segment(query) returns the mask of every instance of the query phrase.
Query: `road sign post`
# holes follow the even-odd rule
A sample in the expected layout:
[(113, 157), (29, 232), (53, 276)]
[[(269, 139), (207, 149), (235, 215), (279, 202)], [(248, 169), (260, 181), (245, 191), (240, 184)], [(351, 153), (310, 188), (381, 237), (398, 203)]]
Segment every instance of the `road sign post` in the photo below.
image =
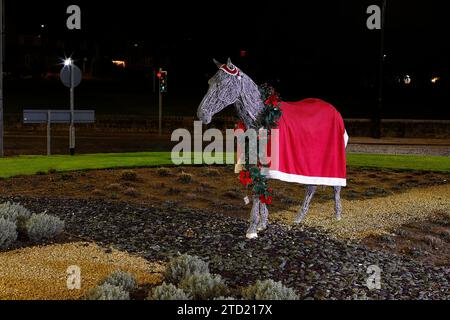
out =
[(162, 118), (163, 98), (163, 93), (167, 93), (167, 78), (168, 72), (161, 69), (160, 69), (157, 75), (159, 80), (159, 107), (158, 130), (160, 137), (162, 134)]
[(60, 73), (60, 77), (62, 82), (65, 86), (69, 88), (70, 92), (70, 113), (71, 119), (69, 129), (69, 150), (71, 155), (75, 155), (75, 124), (73, 120), (74, 116), (75, 101), (75, 97), (74, 92), (76, 87), (81, 83), (82, 77), (82, 73), (80, 69), (76, 66), (71, 58), (69, 58), (64, 61), (64, 66)]
[(4, 157), (4, 125), (3, 112), (4, 114), (3, 105), (3, 68), (4, 42), (4, 1), (0, 0), (0, 157)]
[(51, 155), (51, 124), (70, 124), (68, 125), (76, 124), (90, 124), (95, 122), (95, 111), (91, 110), (23, 110), (23, 120), (24, 124), (47, 124), (47, 155)]
[(159, 130), (158, 131), (160, 137), (162, 134), (162, 110), (163, 96), (161, 92), (159, 94), (159, 122), (158, 126)]
[(70, 131), (69, 146), (70, 144), (69, 150), (70, 148), (70, 155), (74, 156), (75, 152), (75, 136), (74, 115), (74, 103), (75, 105), (74, 98), (74, 65), (72, 62), (70, 65), (70, 106), (71, 114)]
[(51, 110), (48, 110), (47, 113), (47, 156), (50, 156), (51, 154)]

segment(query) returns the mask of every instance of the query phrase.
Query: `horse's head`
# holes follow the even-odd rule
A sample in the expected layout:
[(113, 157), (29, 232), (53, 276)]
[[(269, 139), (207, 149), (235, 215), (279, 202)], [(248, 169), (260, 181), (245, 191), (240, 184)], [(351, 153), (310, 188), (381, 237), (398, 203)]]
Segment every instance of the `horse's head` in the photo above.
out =
[(207, 93), (199, 106), (197, 114), (199, 119), (205, 124), (209, 124), (211, 121), (213, 116), (221, 111), (226, 107), (235, 103), (238, 99), (241, 93), (241, 72), (237, 67), (233, 65), (229, 58), (227, 64), (222, 64), (214, 60), (214, 61), (219, 69), (217, 73), (209, 80), (209, 89)]

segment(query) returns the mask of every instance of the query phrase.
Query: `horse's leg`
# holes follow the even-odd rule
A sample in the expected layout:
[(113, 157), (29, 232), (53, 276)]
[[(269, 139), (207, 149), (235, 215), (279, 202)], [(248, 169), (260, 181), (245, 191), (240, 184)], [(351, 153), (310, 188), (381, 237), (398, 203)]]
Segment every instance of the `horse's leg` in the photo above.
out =
[(335, 206), (336, 218), (339, 222), (341, 219), (342, 209), (340, 193), (342, 188), (341, 186), (335, 186), (334, 188), (335, 202)]
[(246, 236), (248, 239), (252, 239), (257, 238), (257, 228), (259, 223), (260, 217), (259, 218), (260, 204), (260, 200), (254, 196), (253, 201), (253, 205), (250, 216), (250, 226), (247, 232)]
[(266, 229), (267, 228), (268, 220), (268, 216), (269, 212), (266, 204), (262, 204), (261, 202), (260, 211), (260, 219), (257, 231), (262, 231)]
[(306, 215), (309, 209), (310, 204), (313, 197), (317, 189), (317, 186), (309, 185), (307, 187), (305, 199), (301, 210), (298, 216), (296, 217), (295, 222), (296, 223), (298, 224), (302, 222)]

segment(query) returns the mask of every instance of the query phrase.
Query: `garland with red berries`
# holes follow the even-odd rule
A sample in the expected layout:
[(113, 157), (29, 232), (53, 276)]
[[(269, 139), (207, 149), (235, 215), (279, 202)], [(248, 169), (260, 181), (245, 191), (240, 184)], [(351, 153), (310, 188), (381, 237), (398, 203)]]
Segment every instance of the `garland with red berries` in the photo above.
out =
[[(254, 197), (259, 198), (262, 204), (271, 205), (273, 201), (273, 190), (268, 185), (266, 176), (262, 174), (261, 169), (266, 166), (261, 164), (259, 161), (257, 165), (254, 165), (249, 164), (249, 149), (247, 145), (245, 148), (245, 164), (243, 169), (240, 173), (240, 181), (246, 190), (251, 190)], [(278, 122), (283, 113), (280, 108), (281, 102), (280, 97), (273, 87), (263, 83), (259, 88), (264, 105), (264, 109), (261, 113), (258, 120), (259, 127), (268, 130), (267, 139), (270, 139), (271, 130), (278, 127)], [(241, 121), (237, 126), (238, 129), (246, 130), (245, 126)]]

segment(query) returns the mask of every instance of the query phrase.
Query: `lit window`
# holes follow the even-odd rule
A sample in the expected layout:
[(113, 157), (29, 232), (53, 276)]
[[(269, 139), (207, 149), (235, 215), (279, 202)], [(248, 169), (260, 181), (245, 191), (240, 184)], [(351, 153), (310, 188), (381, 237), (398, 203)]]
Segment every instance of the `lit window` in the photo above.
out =
[(120, 67), (125, 68), (126, 66), (126, 62), (122, 60), (113, 60), (112, 63), (117, 66)]

